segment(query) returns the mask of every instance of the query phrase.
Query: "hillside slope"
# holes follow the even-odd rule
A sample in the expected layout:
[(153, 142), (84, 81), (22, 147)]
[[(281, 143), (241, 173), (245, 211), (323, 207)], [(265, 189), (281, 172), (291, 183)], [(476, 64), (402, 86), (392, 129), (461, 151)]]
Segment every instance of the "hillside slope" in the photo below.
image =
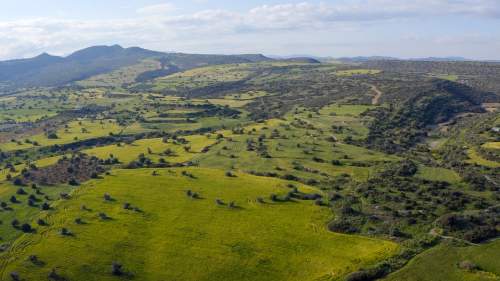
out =
[[(370, 264), (394, 254), (398, 247), (395, 243), (381, 240), (333, 233), (326, 230), (325, 223), (330, 215), (328, 210), (315, 205), (312, 201), (276, 202), (267, 199), (271, 193), (283, 194), (288, 191), (286, 181), (239, 174), (235, 177), (226, 177), (223, 171), (208, 169), (192, 168), (183, 173), (179, 169), (157, 170), (158, 176), (151, 176), (151, 170), (117, 170), (103, 180), (91, 182), (75, 191), (69, 200), (61, 202), (43, 216), (49, 225), (37, 227), (36, 233), (26, 234), (16, 241), (8, 254), (1, 257), (2, 269), (2, 280), (6, 280), (11, 272), (16, 271), (23, 280), (44, 280), (53, 268), (61, 280), (118, 280), (111, 272), (113, 262), (122, 264), (123, 277), (138, 280), (324, 280), (337, 279), (351, 270)], [(193, 199), (186, 195), (187, 189), (199, 194), (199, 199)], [(38, 265), (26, 261), (30, 255), (37, 255)], [(61, 227), (68, 228), (72, 235), (60, 235)], [(312, 188), (300, 185), (300, 191), (311, 192)], [(259, 196), (265, 197), (265, 203), (259, 203), (255, 200)], [(107, 193), (113, 198), (107, 201), (102, 198)], [(98, 213), (105, 213), (108, 218), (102, 219)], [(123, 207), (126, 201), (131, 205), (128, 209)], [(235, 202), (235, 207), (229, 207), (228, 202)], [(215, 204), (217, 198), (225, 203)], [(77, 217), (82, 221), (78, 224), (74, 222)]]
[[(22, 87), (61, 86), (76, 81), (86, 79), (92, 76), (110, 72), (125, 67), (135, 65), (145, 59), (158, 59), (162, 64), (164, 69), (170, 69), (169, 73), (206, 65), (234, 63), (240, 63), (259, 62), (272, 60), (262, 55), (256, 54), (232, 55), (205, 55), (177, 53), (165, 53), (148, 50), (137, 47), (124, 48), (118, 45), (111, 46), (94, 46), (77, 51), (66, 57), (60, 57), (43, 54), (33, 58), (6, 61), (0, 62), (0, 85), (5, 89), (14, 89)], [(165, 74), (159, 71), (159, 75)]]

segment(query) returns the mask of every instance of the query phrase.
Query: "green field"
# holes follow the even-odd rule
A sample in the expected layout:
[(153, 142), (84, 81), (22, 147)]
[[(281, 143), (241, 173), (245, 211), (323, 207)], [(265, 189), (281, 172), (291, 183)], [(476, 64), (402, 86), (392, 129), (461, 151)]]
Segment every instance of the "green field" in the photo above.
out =
[[(138, 158), (141, 153), (155, 162), (162, 158), (168, 162), (185, 162), (190, 160), (201, 152), (204, 147), (212, 145), (216, 141), (215, 137), (209, 138), (199, 135), (189, 136), (184, 138), (189, 142), (183, 145), (179, 144), (174, 144), (172, 140), (166, 143), (160, 138), (152, 139), (144, 139), (138, 140), (130, 144), (111, 145), (85, 150), (83, 152), (90, 155), (95, 156), (102, 159), (106, 159), (112, 155), (123, 163), (128, 163)], [(162, 155), (168, 148), (171, 151), (172, 155)], [(185, 151), (184, 147), (190, 147), (189, 151)]]
[(154, 80), (154, 85), (153, 90), (158, 91), (164, 89), (171, 89), (194, 88), (206, 86), (219, 82), (226, 82), (237, 81), (246, 77), (251, 74), (251, 64), (236, 64), (232, 65), (218, 65), (201, 67), (159, 78)]
[[(278, 119), (272, 119), (262, 123), (254, 124), (243, 127), (245, 134), (235, 134), (230, 131), (220, 131), (225, 138), (222, 142), (214, 146), (208, 153), (198, 155), (193, 159), (202, 166), (224, 169), (234, 169), (247, 172), (251, 171), (264, 173), (273, 172), (280, 174), (290, 174), (307, 179), (325, 180), (330, 176), (336, 176), (342, 174), (347, 174), (361, 181), (366, 181), (374, 171), (369, 167), (361, 167), (350, 164), (355, 161), (395, 161), (400, 158), (369, 150), (361, 147), (339, 142), (334, 144), (326, 140), (331, 134), (326, 132), (321, 134), (318, 130), (329, 130), (328, 125), (332, 118), (343, 118), (344, 116), (331, 116), (327, 114), (322, 114), (317, 118), (308, 119), (315, 129), (310, 129), (294, 126), (294, 116), (300, 116), (306, 118), (307, 113), (301, 113), (297, 115), (292, 115), (284, 120)], [(248, 151), (247, 140), (255, 140), (265, 135), (264, 145), (269, 157), (263, 157), (255, 151)], [(332, 165), (331, 160), (340, 160), (344, 165)], [(341, 139), (349, 134), (333, 134)], [(356, 117), (349, 117), (353, 121), (361, 125)], [(353, 114), (361, 110), (356, 106)], [(280, 135), (273, 137), (276, 132)], [(300, 165), (304, 169), (297, 169)]]
[[(405, 268), (383, 279), (389, 281), (452, 281), (496, 281), (500, 280), (500, 240), (477, 246), (473, 246), (461, 247), (443, 244), (429, 250), (413, 259)], [(479, 269), (470, 271), (459, 267), (459, 263), (469, 261), (479, 267)]]
[[(260, 61), (262, 56), (230, 57), (227, 61), (221, 56), (155, 53), (153, 57), (137, 59), (108, 71), (96, 69), (83, 80), (52, 87), (20, 88), (0, 98), (0, 280), (105, 281), (109, 280), (182, 281), (250, 281), (354, 281), (373, 280), (373, 275), (393, 281), (500, 281), (498, 203), (498, 136), (494, 128), (500, 126), (498, 114), (475, 109), (493, 107), (496, 68), (478, 69), (480, 62), (468, 63), (456, 69), (457, 64), (423, 63), (434, 70), (412, 69), (411, 61), (398, 67), (399, 61), (374, 61), (331, 64), (281, 60)], [(114, 262), (123, 265), (123, 274), (111, 274)], [(470, 271), (457, 266), (466, 261), (478, 267)], [(54, 269), (59, 277), (48, 276)], [(72, 235), (62, 235), (66, 228)]]
[[(8, 141), (0, 144), (0, 149), (4, 151), (9, 151), (30, 148), (34, 147), (33, 143), (37, 142), (41, 146), (45, 146), (70, 143), (75, 141), (107, 136), (111, 134), (130, 133), (136, 133), (146, 131), (137, 122), (129, 126), (120, 126), (115, 120), (82, 120), (80, 121), (75, 121), (69, 122), (66, 126), (55, 131), (57, 138), (50, 139), (45, 133), (41, 133), (18, 140), (19, 142)], [(30, 143), (26, 141), (28, 139)]]
[(34, 122), (38, 120), (54, 116), (58, 113), (54, 111), (50, 111), (46, 109), (38, 109), (34, 108), (28, 109), (29, 108), (23, 109), (3, 110), (0, 113), (0, 120), (13, 120), (17, 122)]
[(336, 75), (339, 76), (344, 76), (363, 75), (372, 75), (377, 74), (381, 72), (381, 70), (373, 69), (354, 69), (350, 70), (340, 70), (335, 72)]
[[(371, 264), (392, 254), (399, 248), (396, 244), (381, 240), (331, 233), (324, 226), (331, 216), (329, 209), (315, 206), (313, 201), (271, 202), (268, 198), (271, 193), (284, 194), (289, 190), (285, 181), (239, 174), (234, 177), (225, 177), (223, 171), (197, 168), (186, 169), (193, 177), (181, 176), (181, 169), (159, 170), (159, 176), (151, 176), (151, 169), (139, 170), (117, 170), (102, 180), (90, 181), (72, 193), (72, 199), (57, 203), (54, 210), (41, 215), (49, 223), (49, 227), (37, 227), (36, 234), (23, 234), (1, 258), (3, 264), (2, 279), (6, 279), (10, 272), (17, 271), (24, 280), (43, 280), (52, 268), (69, 280), (117, 280), (109, 271), (113, 261), (121, 263), (130, 277), (140, 280), (337, 280), (346, 273)], [(27, 259), (29, 255), (35, 255), (45, 264), (41, 266), (31, 264)], [(213, 201), (218, 198), (226, 202), (234, 201), (237, 207), (219, 206)], [(125, 201), (143, 210), (139, 212), (122, 209)], [(198, 192), (202, 199), (192, 199), (185, 196), (188, 189)], [(68, 228), (74, 236), (63, 236), (58, 233), (62, 227)], [(112, 219), (102, 220), (96, 215), (103, 211)], [(314, 189), (299, 185), (299, 190), (310, 193)], [(110, 194), (114, 201), (103, 201), (104, 193)], [(256, 203), (257, 196), (265, 198), (266, 203)], [(83, 219), (84, 224), (74, 224), (76, 218)], [(90, 210), (81, 210), (82, 203)]]
[(251, 91), (249, 92), (240, 93), (227, 95), (225, 97), (226, 99), (243, 100), (252, 100), (261, 97), (267, 96), (269, 94), (263, 91)]
[[(6, 168), (0, 169), (0, 180), (5, 180), (7, 175), (9, 174), (13, 176), (15, 176), (19, 174), (21, 170), (25, 168), (27, 166), (26, 163), (24, 163), (20, 164), (14, 165), (16, 171), (14, 172), (10, 171), (10, 169)], [(44, 158), (31, 162), (33, 163), (38, 167), (44, 167), (49, 166), (55, 164), (61, 157), (62, 159), (62, 155), (60, 156), (56, 156)]]
[(471, 163), (476, 163), (476, 164), (488, 167), (495, 168), (500, 167), (500, 163), (486, 159), (485, 159), (479, 155), (477, 151), (473, 148), (471, 148), (467, 151), (468, 153), (468, 157), (471, 159), (467, 160)]
[[(53, 200), (58, 200), (60, 192), (69, 192), (72, 188), (66, 185), (46, 187), (39, 187), (43, 195), (37, 193), (29, 187), (24, 188), (27, 194), (21, 195), (15, 194), (19, 187), (14, 186), (8, 182), (0, 182), (0, 201), (8, 203), (9, 209), (3, 209), (0, 212), (0, 244), (4, 245), (8, 245), (15, 239), (23, 234), (23, 231), (14, 229), (11, 224), (12, 220), (16, 219), (21, 223), (31, 223), (34, 217), (38, 216), (40, 213), (40, 205), (44, 202), (51, 202), (44, 199), (44, 196), (48, 196)], [(35, 195), (37, 199), (36, 206), (28, 206), (27, 202), (30, 195)], [(9, 200), (14, 194), (19, 202), (15, 203), (11, 203)]]
[(452, 183), (456, 183), (461, 181), (461, 180), (460, 176), (454, 171), (449, 169), (434, 167), (419, 166), (416, 176), (417, 177), (424, 179), (435, 181), (444, 181)]
[(500, 150), (500, 142), (488, 142), (483, 145), (484, 148), (491, 149), (495, 149)]
[(459, 76), (454, 74), (432, 74), (431, 77), (435, 77), (440, 79), (452, 81), (457, 81), (459, 78)]
[(159, 62), (155, 60), (145, 60), (137, 64), (119, 69), (108, 73), (94, 76), (79, 82), (76, 84), (86, 87), (119, 87), (125, 84), (129, 83), (134, 83), (137, 76), (142, 73), (155, 70), (160, 69), (161, 66)]

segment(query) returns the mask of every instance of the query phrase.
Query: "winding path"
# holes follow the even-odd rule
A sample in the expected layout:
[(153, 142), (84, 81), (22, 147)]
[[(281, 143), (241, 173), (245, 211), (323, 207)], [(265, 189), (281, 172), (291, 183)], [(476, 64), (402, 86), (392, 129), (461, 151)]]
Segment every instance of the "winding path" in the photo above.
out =
[(374, 85), (370, 85), (372, 91), (375, 92), (375, 96), (372, 99), (372, 105), (377, 105), (379, 104), (379, 100), (381, 97), (383, 93)]

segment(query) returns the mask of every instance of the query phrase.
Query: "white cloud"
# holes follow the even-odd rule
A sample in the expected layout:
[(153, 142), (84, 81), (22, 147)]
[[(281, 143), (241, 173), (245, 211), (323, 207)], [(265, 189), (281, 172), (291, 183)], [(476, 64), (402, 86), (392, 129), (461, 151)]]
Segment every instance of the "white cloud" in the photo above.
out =
[[(389, 0), (339, 0), (335, 4), (327, 3), (316, 4), (308, 2), (289, 4), (258, 6), (243, 12), (237, 12), (224, 9), (201, 11), (189, 14), (180, 14), (171, 3), (165, 3), (144, 7), (137, 10), (137, 17), (133, 18), (113, 20), (82, 20), (42, 18), (7, 21), (0, 21), (0, 59), (31, 56), (44, 51), (60, 54), (65, 54), (76, 49), (90, 45), (119, 43), (126, 46), (135, 45), (163, 50), (169, 50), (199, 52), (245, 52), (256, 51), (281, 53), (288, 52), (303, 53), (304, 46), (321, 46), (321, 52), (335, 54), (333, 48), (348, 45), (353, 42), (361, 42), (370, 34), (366, 30), (388, 22), (398, 23), (407, 20), (419, 20), (454, 17), (467, 21), (494, 19), (496, 24), (500, 19), (500, 1), (494, 0), (419, 0), (411, 1)], [(485, 45), (498, 46), (499, 34), (478, 34), (474, 41), (481, 40)], [(448, 34), (445, 38), (450, 41), (458, 37)], [(395, 38), (404, 43), (405, 38)], [(310, 47), (304, 51), (315, 52)], [(380, 42), (379, 47), (387, 45)], [(460, 44), (471, 45), (464, 41)]]
[(146, 6), (138, 9), (136, 13), (148, 15), (155, 14), (166, 14), (175, 11), (176, 9), (175, 5), (171, 3), (160, 3), (162, 4), (158, 4)]

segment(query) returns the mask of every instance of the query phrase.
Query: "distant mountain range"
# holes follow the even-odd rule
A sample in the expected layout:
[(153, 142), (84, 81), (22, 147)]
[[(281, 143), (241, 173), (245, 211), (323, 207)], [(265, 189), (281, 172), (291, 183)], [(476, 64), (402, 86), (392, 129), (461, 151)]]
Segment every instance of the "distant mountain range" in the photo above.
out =
[(325, 58), (316, 58), (322, 61), (338, 61), (348, 63), (360, 63), (372, 61), (379, 61), (383, 60), (388, 61), (416, 61), (439, 62), (500, 62), (500, 60), (477, 60), (461, 57), (452, 56), (450, 57), (436, 57), (414, 58), (406, 58), (408, 59), (394, 57), (380, 56), (359, 56), (355, 57), (345, 57), (335, 58), (331, 57)]
[(229, 55), (210, 55), (157, 52), (136, 47), (124, 48), (118, 45), (111, 46), (94, 46), (77, 51), (66, 57), (53, 56), (45, 53), (32, 58), (11, 60), (0, 62), (0, 84), (4, 91), (24, 87), (49, 86), (59, 86), (100, 74), (105, 73), (127, 66), (134, 65), (145, 59), (156, 59), (165, 64), (174, 65), (179, 71), (205, 65), (232, 63), (242, 63), (268, 61), (272, 59), (259, 54)]
[[(334, 61), (348, 63), (359, 63), (371, 61), (391, 60), (406, 61), (419, 61), (442, 62), (450, 62), (457, 61), (455, 62), (475, 61), (479, 61), (463, 57), (456, 56), (444, 57), (434, 57), (412, 58), (402, 58), (387, 56), (365, 56), (343, 57), (326, 57), (303, 54), (299, 55), (281, 56), (273, 55), (268, 57), (278, 59), (285, 59), (301, 57), (312, 59), (322, 62), (329, 62)], [(500, 61), (496, 60), (480, 60), (486, 62), (500, 62)]]
[(459, 62), (468, 61), (473, 61), (473, 60), (462, 57), (435, 57), (417, 58), (401, 59), (401, 58), (382, 56), (358, 56), (356, 57), (347, 57), (335, 58), (336, 60), (344, 62), (363, 62), (381, 60), (396, 60), (415, 61), (419, 61), (442, 62), (450, 62), (455, 61)]
[[(261, 54), (224, 55), (168, 53), (153, 51), (137, 47), (124, 48), (118, 45), (110, 46), (94, 46), (77, 51), (65, 57), (53, 56), (45, 53), (32, 58), (0, 61), (0, 91), (10, 91), (21, 88), (45, 86), (61, 86), (77, 81), (86, 79), (92, 76), (110, 72), (120, 68), (137, 64), (145, 59), (154, 59), (160, 61), (163, 68), (168, 66), (168, 71), (162, 69), (140, 76), (150, 79), (162, 74), (185, 70), (206, 65), (259, 62), (276, 60), (293, 62), (316, 63), (331, 61), (350, 63), (359, 63), (384, 60), (402, 60), (394, 57), (374, 56), (344, 57), (340, 58), (326, 57), (318, 57), (306, 55), (282, 56), (265, 56)], [(470, 61), (469, 59), (458, 57), (448, 57), (442, 58), (430, 57), (424, 58), (408, 59), (412, 61), (431, 61), (438, 62), (461, 61)]]

